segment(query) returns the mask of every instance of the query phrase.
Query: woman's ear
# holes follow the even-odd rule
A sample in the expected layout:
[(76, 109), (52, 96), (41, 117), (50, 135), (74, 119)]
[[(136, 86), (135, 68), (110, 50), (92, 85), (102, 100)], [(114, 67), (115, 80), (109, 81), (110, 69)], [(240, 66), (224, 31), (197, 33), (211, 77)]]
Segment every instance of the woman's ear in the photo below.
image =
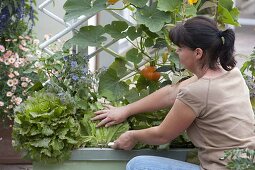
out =
[(200, 48), (196, 48), (194, 51), (196, 58), (196, 59), (200, 60), (202, 58), (203, 54), (203, 50)]

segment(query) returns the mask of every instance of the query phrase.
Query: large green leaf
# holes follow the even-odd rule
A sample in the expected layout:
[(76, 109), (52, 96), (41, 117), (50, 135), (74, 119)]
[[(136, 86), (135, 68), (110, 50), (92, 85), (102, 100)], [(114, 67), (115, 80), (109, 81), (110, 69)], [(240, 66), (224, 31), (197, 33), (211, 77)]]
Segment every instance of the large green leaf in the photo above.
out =
[(132, 41), (141, 36), (142, 34), (142, 29), (139, 27), (137, 28), (133, 26), (132, 26), (130, 27), (129, 27), (127, 31), (127, 35)]
[(234, 10), (232, 13), (227, 9), (223, 7), (223, 6), (219, 4), (218, 7), (218, 15), (219, 13), (218, 17), (219, 15), (218, 19), (221, 23), (234, 25), (235, 26), (240, 26), (240, 25), (237, 20), (239, 13), (237, 9), (236, 11), (234, 7), (233, 11)]
[(88, 47), (89, 46), (100, 46), (102, 43), (103, 42), (107, 40), (107, 38), (103, 36), (102, 36), (105, 32), (103, 27), (100, 25), (96, 26), (86, 26), (81, 28), (77, 34), (76, 34), (69, 40), (64, 44), (64, 48), (69, 48), (73, 45), (77, 45), (82, 48), (84, 49)]
[(180, 8), (183, 2), (183, 0), (158, 0), (158, 8), (159, 10), (167, 12), (168, 11), (172, 12), (175, 11), (179, 11)]
[(101, 95), (108, 98), (107, 99), (111, 101), (115, 101), (119, 99), (123, 98), (123, 97), (128, 91), (128, 85), (125, 83), (121, 81), (118, 81), (121, 79), (117, 76), (117, 72), (113, 69), (108, 69), (105, 73), (100, 76), (99, 86), (99, 90), (98, 88), (100, 95)]
[(67, 21), (71, 20), (72, 19), (76, 19), (80, 16), (83, 15), (87, 16), (94, 15), (98, 12), (106, 8), (106, 1), (102, 0), (67, 0), (64, 5), (64, 10), (65, 8), (66, 12), (64, 19)]
[(140, 9), (138, 9), (135, 15), (135, 16), (137, 20), (138, 24), (143, 24), (148, 27), (150, 31), (154, 32), (158, 32), (159, 31), (164, 27), (165, 23), (169, 23), (171, 20), (169, 13), (161, 11), (157, 9), (157, 3), (155, 3), (150, 6), (151, 7), (146, 6)]
[(128, 25), (126, 22), (122, 21), (113, 21), (112, 23), (105, 26), (104, 29), (105, 27), (105, 32), (111, 35), (112, 38), (117, 39), (121, 39), (126, 37), (126, 31), (125, 33), (126, 29), (127, 31)]
[(139, 53), (138, 49), (134, 48), (130, 49), (126, 54), (126, 56), (127, 60), (133, 62), (135, 64), (137, 64), (141, 62), (143, 58), (142, 54), (140, 53)]
[(121, 58), (116, 58), (114, 62), (110, 65), (110, 68), (116, 71), (118, 77), (121, 78), (127, 74), (127, 70), (125, 66), (127, 62), (125, 59)]
[(128, 0), (128, 2), (129, 2), (137, 7), (144, 7), (148, 1), (149, 0)]
[(219, 0), (218, 4), (219, 2), (219, 6), (220, 5), (225, 8), (229, 11), (231, 11), (233, 6), (233, 0)]

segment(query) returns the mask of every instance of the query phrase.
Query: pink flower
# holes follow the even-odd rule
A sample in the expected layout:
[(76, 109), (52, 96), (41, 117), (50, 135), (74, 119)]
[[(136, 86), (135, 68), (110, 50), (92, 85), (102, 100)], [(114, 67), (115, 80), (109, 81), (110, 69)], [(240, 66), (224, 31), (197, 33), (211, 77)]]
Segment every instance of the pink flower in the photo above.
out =
[(10, 79), (7, 81), (7, 85), (10, 87), (12, 87), (14, 85), (14, 81)]
[(8, 50), (4, 55), (4, 58), (7, 58), (11, 56), (12, 55), (12, 51)]
[(33, 44), (37, 45), (41, 42), (37, 39), (34, 39), (33, 42)]
[(9, 74), (8, 75), (9, 78), (14, 78), (16, 76), (12, 73), (11, 73)]
[(20, 75), (18, 71), (14, 71), (14, 73), (17, 77), (18, 76)]
[(18, 97), (14, 99), (16, 100), (15, 101), (16, 105), (20, 105), (22, 101), (22, 98)]
[(3, 107), (4, 106), (4, 102), (0, 101), (0, 107)]
[(5, 47), (2, 45), (0, 45), (0, 52), (5, 52)]
[(25, 88), (26, 87), (28, 86), (28, 83), (24, 82), (23, 83), (22, 81), (21, 86)]
[(9, 91), (9, 92), (6, 93), (7, 98), (8, 97), (10, 97), (14, 94), (13, 93)]
[(8, 61), (11, 65), (12, 64), (15, 62), (15, 59), (13, 58), (9, 58)]
[(17, 85), (19, 82), (17, 78), (14, 78), (13, 81), (14, 85)]

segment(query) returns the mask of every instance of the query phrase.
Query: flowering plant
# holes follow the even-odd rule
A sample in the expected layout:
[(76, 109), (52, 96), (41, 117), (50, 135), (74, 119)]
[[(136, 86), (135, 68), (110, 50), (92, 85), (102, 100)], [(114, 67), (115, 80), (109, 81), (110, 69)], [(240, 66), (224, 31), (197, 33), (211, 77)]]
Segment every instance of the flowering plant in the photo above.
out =
[(20, 35), (26, 31), (31, 32), (33, 26), (35, 22), (36, 16), (36, 11), (34, 10), (35, 0), (18, 0), (20, 1), (14, 0), (1, 0), (0, 3), (0, 40), (4, 41), (3, 40), (7, 37), (8, 38), (14, 38), (11, 36)]
[(5, 45), (0, 45), (0, 73), (1, 71), (0, 80), (0, 87), (1, 91), (0, 98), (0, 117), (2, 121), (5, 121), (7, 117), (11, 119), (12, 117), (14, 107), (20, 105), (23, 100), (27, 98), (26, 90), (38, 79), (35, 72), (25, 72), (30, 68), (32, 64), (32, 60), (31, 56), (35, 55), (39, 51), (35, 51), (39, 40), (34, 40), (28, 36), (24, 37), (20, 36), (16, 39), (5, 39)]

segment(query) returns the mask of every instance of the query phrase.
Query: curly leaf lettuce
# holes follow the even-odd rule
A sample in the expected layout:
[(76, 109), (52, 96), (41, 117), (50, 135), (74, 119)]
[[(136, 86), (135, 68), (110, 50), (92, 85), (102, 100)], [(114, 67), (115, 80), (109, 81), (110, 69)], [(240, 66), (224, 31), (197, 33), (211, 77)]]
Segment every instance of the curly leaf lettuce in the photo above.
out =
[(60, 162), (67, 159), (70, 155), (71, 150), (80, 146), (82, 137), (81, 138), (79, 121), (76, 120), (75, 115), (76, 110), (72, 101), (71, 97), (67, 95), (61, 99), (55, 94), (43, 91), (34, 93), (32, 97), (28, 99), (21, 105), (15, 110), (15, 121), (13, 129), (13, 138), (14, 142), (13, 144), (16, 149), (24, 152), (26, 156), (34, 161), (44, 162), (51, 163)]

